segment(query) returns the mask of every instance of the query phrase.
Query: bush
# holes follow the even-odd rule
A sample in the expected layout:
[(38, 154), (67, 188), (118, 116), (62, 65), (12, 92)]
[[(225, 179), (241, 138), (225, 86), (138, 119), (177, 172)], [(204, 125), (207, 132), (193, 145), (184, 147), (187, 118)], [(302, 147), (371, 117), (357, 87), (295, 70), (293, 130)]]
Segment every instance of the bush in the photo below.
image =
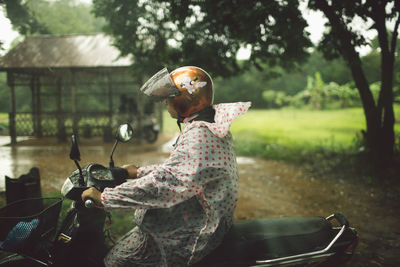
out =
[[(349, 83), (342, 85), (332, 82), (325, 84), (317, 71), (314, 78), (309, 76), (306, 88), (295, 95), (291, 97), (288, 97), (290, 106), (298, 108), (307, 106), (313, 109), (330, 109), (354, 107), (359, 107), (361, 104), (358, 92), (352, 83)], [(371, 91), (373, 91), (374, 96), (379, 94), (379, 84), (371, 84)]]

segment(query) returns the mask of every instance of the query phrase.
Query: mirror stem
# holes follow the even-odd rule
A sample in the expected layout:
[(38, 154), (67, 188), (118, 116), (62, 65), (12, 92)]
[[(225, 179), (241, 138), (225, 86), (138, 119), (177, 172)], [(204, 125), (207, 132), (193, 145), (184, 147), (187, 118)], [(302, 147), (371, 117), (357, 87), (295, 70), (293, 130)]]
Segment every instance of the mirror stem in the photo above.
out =
[(115, 142), (111, 152), (110, 158), (109, 167), (112, 168), (114, 167), (113, 154), (115, 150), (118, 143), (118, 140), (115, 141), (117, 142)]
[(84, 186), (84, 179), (83, 175), (82, 170), (77, 160), (74, 160), (75, 163), (79, 171), (79, 184), (80, 186)]

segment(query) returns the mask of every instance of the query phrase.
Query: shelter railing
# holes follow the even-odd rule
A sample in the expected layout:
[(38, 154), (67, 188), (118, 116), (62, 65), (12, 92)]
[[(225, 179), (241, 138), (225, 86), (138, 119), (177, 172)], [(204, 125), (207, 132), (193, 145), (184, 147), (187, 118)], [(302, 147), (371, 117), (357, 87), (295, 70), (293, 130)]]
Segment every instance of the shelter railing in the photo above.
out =
[(81, 112), (77, 113), (65, 112), (42, 112), (40, 116), (27, 112), (18, 112), (14, 114), (10, 113), (10, 118), (14, 118), (14, 125), (15, 129), (10, 129), (10, 135), (13, 131), (16, 136), (35, 136), (39, 137), (48, 136), (56, 136), (61, 141), (65, 141), (67, 136), (71, 135), (73, 133), (77, 133), (81, 136), (86, 137), (99, 136), (103, 136), (106, 141), (111, 138), (113, 123), (113, 114), (107, 111), (100, 111), (98, 112)]

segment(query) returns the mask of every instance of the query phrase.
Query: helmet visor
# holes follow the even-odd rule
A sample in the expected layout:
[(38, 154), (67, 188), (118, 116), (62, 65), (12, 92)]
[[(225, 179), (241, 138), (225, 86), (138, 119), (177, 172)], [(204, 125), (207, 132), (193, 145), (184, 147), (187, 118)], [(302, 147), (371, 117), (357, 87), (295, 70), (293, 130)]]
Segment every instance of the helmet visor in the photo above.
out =
[(164, 68), (158, 72), (151, 77), (140, 89), (143, 93), (149, 96), (156, 101), (160, 101), (165, 99), (171, 97), (177, 96), (181, 94), (177, 87), (175, 86), (169, 73), (167, 69), (168, 68)]

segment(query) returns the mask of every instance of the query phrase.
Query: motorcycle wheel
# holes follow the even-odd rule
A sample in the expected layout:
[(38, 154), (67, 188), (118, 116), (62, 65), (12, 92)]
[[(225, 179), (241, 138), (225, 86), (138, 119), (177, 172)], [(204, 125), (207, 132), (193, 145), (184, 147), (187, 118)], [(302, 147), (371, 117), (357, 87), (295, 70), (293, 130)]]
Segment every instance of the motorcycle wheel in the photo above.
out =
[(153, 143), (157, 140), (158, 136), (158, 132), (153, 129), (152, 126), (148, 126), (143, 129), (144, 139), (149, 143)]

